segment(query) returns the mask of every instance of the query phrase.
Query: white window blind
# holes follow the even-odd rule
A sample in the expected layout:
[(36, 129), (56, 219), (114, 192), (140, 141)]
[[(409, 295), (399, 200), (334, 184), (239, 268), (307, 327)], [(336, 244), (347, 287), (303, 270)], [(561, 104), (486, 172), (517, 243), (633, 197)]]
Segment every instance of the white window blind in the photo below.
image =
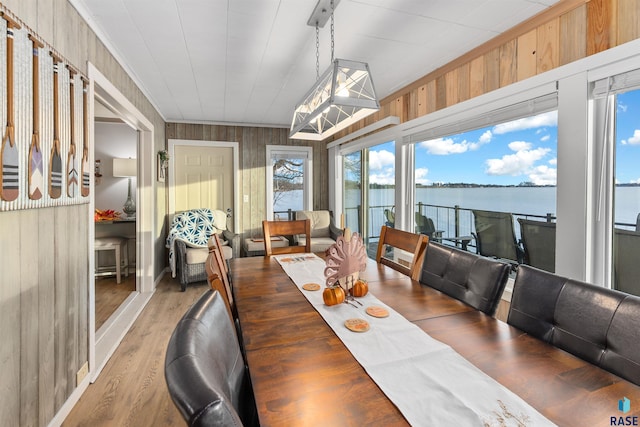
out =
[(596, 81), (593, 84), (592, 94), (593, 98), (601, 98), (607, 96), (607, 94), (615, 94), (640, 88), (640, 69), (631, 71)]
[(514, 104), (490, 111), (468, 119), (454, 120), (449, 123), (423, 130), (409, 136), (409, 143), (415, 143), (457, 134), (522, 118), (539, 114), (557, 109), (558, 103), (557, 91), (525, 101)]

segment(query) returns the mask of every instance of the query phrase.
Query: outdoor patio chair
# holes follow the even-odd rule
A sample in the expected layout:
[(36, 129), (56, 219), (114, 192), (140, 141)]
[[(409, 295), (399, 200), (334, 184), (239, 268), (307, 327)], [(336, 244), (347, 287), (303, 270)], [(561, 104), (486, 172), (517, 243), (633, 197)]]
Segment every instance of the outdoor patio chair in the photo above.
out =
[(388, 227), (392, 227), (392, 229), (395, 225), (395, 215), (392, 209), (384, 209), (385, 225)]
[(436, 230), (434, 223), (432, 219), (424, 215), (419, 212), (415, 212), (416, 233), (424, 234), (428, 236), (430, 241), (441, 242), (443, 230)]
[(635, 295), (640, 295), (640, 282), (638, 278), (640, 277), (640, 232), (630, 230), (614, 229), (614, 288), (627, 293)]
[(473, 210), (475, 230), (474, 236), (477, 244), (477, 253), (483, 256), (501, 259), (509, 262), (514, 267), (523, 262), (523, 258), (524, 252), (517, 242), (514, 229), (513, 217), (511, 213), (477, 210)]
[(524, 255), (523, 262), (528, 265), (547, 271), (555, 273), (555, 252), (556, 230), (556, 224), (552, 222), (528, 220), (529, 219), (518, 218), (524, 250)]

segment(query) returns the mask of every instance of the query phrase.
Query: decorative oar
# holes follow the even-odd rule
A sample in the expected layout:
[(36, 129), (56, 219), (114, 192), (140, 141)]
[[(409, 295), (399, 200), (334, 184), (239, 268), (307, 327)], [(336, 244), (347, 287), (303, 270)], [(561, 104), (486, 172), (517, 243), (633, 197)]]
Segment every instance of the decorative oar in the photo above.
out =
[(39, 53), (39, 49), (43, 47), (42, 43), (36, 39), (33, 35), (29, 35), (29, 39), (33, 42), (33, 73), (32, 81), (33, 89), (33, 127), (31, 143), (29, 149), (28, 172), (28, 194), (30, 199), (37, 200), (41, 198), (44, 192), (44, 174), (43, 157), (39, 141), (39, 61), (38, 57)]
[(51, 198), (56, 199), (60, 197), (62, 192), (62, 162), (59, 135), (59, 128), (58, 83), (58, 67), (62, 60), (51, 51), (51, 55), (53, 58), (53, 104), (54, 122), (53, 126), (54, 132), (54, 139), (50, 157), (49, 170), (49, 194)]
[(75, 96), (74, 79), (75, 71), (69, 65), (68, 67), (70, 75), (70, 147), (67, 160), (67, 196), (72, 198), (76, 196), (78, 188), (78, 175), (76, 161), (76, 152), (75, 137), (74, 122), (75, 104), (74, 100)]
[(14, 123), (14, 105), (13, 82), (14, 75), (13, 68), (13, 43), (14, 29), (20, 29), (20, 25), (18, 24), (3, 12), (0, 12), (2, 18), (7, 21), (6, 65), (7, 79), (7, 124), (0, 151), (0, 162), (2, 169), (0, 191), (0, 198), (5, 201), (13, 201), (17, 199), (19, 195), (19, 154), (15, 140)]
[(88, 121), (88, 101), (87, 103), (88, 83), (84, 77), (81, 77), (83, 85), (83, 150), (81, 171), (82, 175), (81, 194), (84, 198), (90, 195), (90, 178), (89, 155), (89, 136)]

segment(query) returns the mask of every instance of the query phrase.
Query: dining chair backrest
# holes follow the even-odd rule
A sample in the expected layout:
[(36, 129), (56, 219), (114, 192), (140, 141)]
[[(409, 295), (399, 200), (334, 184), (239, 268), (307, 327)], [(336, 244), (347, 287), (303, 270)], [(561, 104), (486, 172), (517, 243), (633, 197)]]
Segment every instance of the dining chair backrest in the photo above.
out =
[(524, 246), (524, 257), (523, 261), (525, 264), (551, 272), (555, 272), (555, 260), (556, 224), (552, 222), (542, 221), (536, 221), (520, 218), (518, 218), (523, 246)]
[[(425, 250), (428, 242), (428, 237), (424, 235), (412, 233), (385, 226), (382, 226), (376, 256), (376, 261), (403, 273), (415, 280), (418, 280), (424, 257)], [(403, 259), (402, 254), (395, 252), (395, 248), (407, 253), (407, 257)], [(393, 258), (387, 257), (387, 250), (394, 249)]]
[[(311, 252), (311, 228), (309, 218), (302, 220), (280, 221), (273, 221), (263, 220), (263, 229), (265, 249), (265, 255), (268, 256), (277, 254), (298, 253), (306, 253)], [(296, 236), (299, 235), (305, 235), (305, 246), (291, 245), (284, 247), (272, 247), (271, 242), (271, 238), (277, 236)]]
[(214, 245), (209, 248), (209, 253), (205, 263), (205, 267), (209, 284), (213, 290), (217, 290), (223, 296), (228, 309), (231, 320), (234, 321), (235, 315), (235, 306), (232, 291), (228, 280), (228, 276), (224, 271), (224, 267), (222, 266), (224, 263), (221, 253)]
[(223, 299), (218, 291), (208, 290), (195, 302), (178, 323), (172, 334), (168, 344), (165, 359), (165, 378), (170, 395), (174, 403), (189, 426), (236, 425), (252, 426), (257, 424), (257, 413), (250, 381), (239, 343), (232, 324), (228, 319)]
[(517, 243), (514, 228), (513, 217), (511, 213), (476, 210), (473, 210), (474, 217), (475, 235), (478, 254), (484, 256), (507, 260), (517, 263), (522, 262), (523, 252)]

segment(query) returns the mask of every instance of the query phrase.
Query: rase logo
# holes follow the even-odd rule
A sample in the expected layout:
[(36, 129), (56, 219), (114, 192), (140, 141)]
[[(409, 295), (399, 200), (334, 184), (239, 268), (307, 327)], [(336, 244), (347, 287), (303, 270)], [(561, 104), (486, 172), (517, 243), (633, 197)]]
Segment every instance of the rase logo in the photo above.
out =
[[(610, 426), (638, 426), (638, 416), (611, 416), (610, 419)], [(622, 397), (624, 398), (618, 401), (618, 410), (623, 413), (628, 413), (630, 410), (630, 400), (626, 397)]]

